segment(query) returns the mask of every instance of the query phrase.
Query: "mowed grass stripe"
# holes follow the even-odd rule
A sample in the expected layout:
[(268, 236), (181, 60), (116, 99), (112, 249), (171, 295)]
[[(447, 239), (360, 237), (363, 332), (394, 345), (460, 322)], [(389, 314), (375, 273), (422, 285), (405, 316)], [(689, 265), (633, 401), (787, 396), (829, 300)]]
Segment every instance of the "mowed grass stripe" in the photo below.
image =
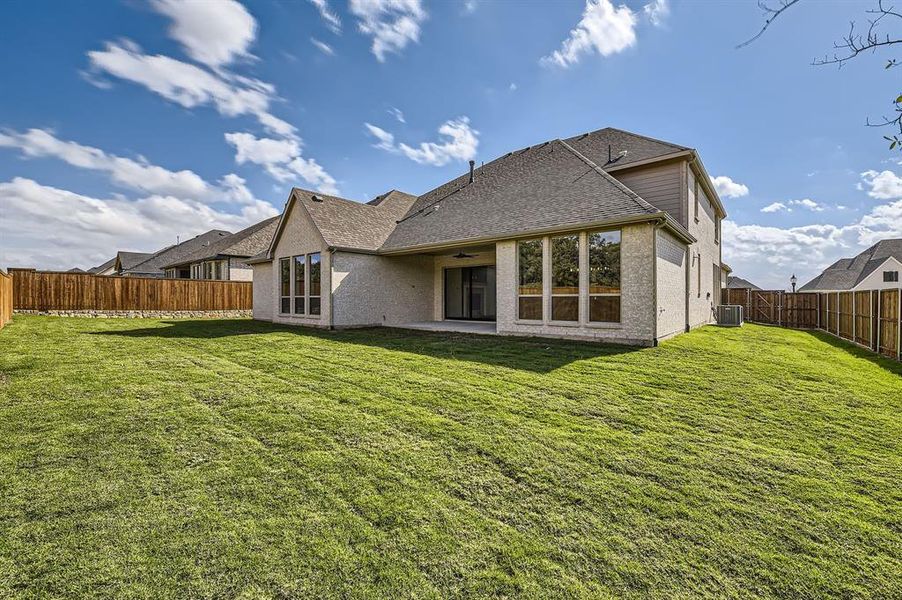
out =
[[(0, 520), (18, 550), (25, 539), (49, 539), (62, 528), (68, 544), (44, 546), (47, 560), (0, 545), (0, 564), (16, 563), (13, 592), (41, 590), (67, 595), (86, 582), (119, 595), (141, 595), (141, 589), (180, 595), (453, 596), (680, 596), (881, 595), (899, 581), (899, 499), (893, 476), (899, 469), (899, 370), (895, 364), (865, 358), (810, 334), (758, 327), (729, 330), (706, 328), (643, 351), (583, 344), (385, 331), (306, 332), (244, 321), (180, 323), (18, 319), (9, 328), (12, 353), (0, 352), (0, 416), (35, 430), (8, 427), (11, 459), (0, 463), (14, 498), (39, 497), (28, 516), (0, 509)], [(29, 478), (22, 470), (54, 476), (78, 511), (70, 514), (44, 498), (46, 477)], [(75, 526), (75, 516), (95, 518), (91, 536)], [(37, 446), (48, 432), (60, 445)], [(75, 543), (89, 551), (76, 557)]]

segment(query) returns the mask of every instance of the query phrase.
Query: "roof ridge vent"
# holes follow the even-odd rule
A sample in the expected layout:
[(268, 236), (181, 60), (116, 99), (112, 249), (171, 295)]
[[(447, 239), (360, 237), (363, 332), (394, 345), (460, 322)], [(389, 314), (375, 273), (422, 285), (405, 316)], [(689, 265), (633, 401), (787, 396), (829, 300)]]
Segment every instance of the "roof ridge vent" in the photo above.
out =
[(323, 197), (319, 195), (315, 194), (314, 193), (311, 197), (312, 201), (317, 202), (323, 202)]

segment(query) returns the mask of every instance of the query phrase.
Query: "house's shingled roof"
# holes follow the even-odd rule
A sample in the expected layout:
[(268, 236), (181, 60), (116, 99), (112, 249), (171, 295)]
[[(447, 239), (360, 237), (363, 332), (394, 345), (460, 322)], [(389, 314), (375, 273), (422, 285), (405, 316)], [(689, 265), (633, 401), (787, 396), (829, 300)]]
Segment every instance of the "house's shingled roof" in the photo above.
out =
[(87, 272), (92, 274), (101, 272), (111, 268), (115, 266), (116, 260), (117, 257), (114, 257), (103, 263), (94, 267), (90, 268)]
[(253, 225), (234, 234), (226, 234), (206, 240), (202, 244), (194, 246), (190, 251), (180, 253), (178, 256), (171, 256), (162, 268), (168, 268), (192, 263), (221, 256), (249, 257), (257, 254), (268, 247), (277, 226), (279, 217), (275, 216)]
[[(564, 140), (572, 147), (602, 168), (607, 169), (626, 165), (672, 154), (692, 150), (691, 148), (617, 129), (608, 127), (569, 138)], [(624, 156), (618, 157), (620, 151), (627, 151)], [(610, 150), (611, 162), (609, 162), (609, 146)]]
[(162, 276), (166, 266), (172, 263), (204, 246), (224, 237), (231, 235), (229, 231), (219, 230), (211, 230), (193, 238), (172, 246), (163, 249), (151, 255), (144, 261), (124, 270), (131, 274), (142, 274)]
[[(375, 251), (381, 247), (400, 219), (404, 216), (417, 199), (414, 195), (393, 190), (365, 204), (337, 197), (295, 188), (295, 197), (301, 201), (324, 238), (327, 245), (342, 248)], [(314, 195), (321, 200), (314, 200)]]
[(726, 287), (730, 289), (745, 289), (760, 290), (761, 288), (750, 282), (740, 277), (732, 276), (728, 276), (727, 279)]
[(381, 250), (387, 251), (516, 235), (548, 228), (572, 226), (661, 214), (658, 210), (605, 172), (562, 140), (555, 140), (509, 153), (477, 169), (474, 183), (469, 184), (469, 174), (465, 174), (419, 197), (388, 238)]
[(879, 242), (853, 258), (844, 258), (837, 261), (826, 269), (819, 275), (801, 287), (798, 291), (827, 291), (852, 289), (878, 268), (891, 256), (902, 262), (902, 239), (887, 239)]
[(119, 251), (117, 254), (118, 263), (122, 272), (127, 271), (140, 264), (153, 256), (153, 253), (146, 253), (123, 251)]

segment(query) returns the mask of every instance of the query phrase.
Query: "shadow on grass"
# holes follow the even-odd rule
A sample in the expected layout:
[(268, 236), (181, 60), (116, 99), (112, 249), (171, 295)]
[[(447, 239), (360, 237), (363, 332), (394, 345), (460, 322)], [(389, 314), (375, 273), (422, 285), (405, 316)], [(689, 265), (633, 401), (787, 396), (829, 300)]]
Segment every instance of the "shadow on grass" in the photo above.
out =
[(160, 327), (90, 331), (90, 335), (113, 336), (137, 338), (208, 339), (223, 338), (279, 332), (296, 336), (380, 348), (393, 351), (414, 353), (435, 358), (460, 360), (540, 373), (546, 373), (576, 361), (602, 357), (610, 357), (642, 350), (642, 348), (580, 341), (571, 341), (539, 338), (479, 335), (460, 333), (419, 331), (381, 327), (338, 330), (329, 330), (288, 326), (244, 319), (228, 320), (178, 320), (164, 321)]
[(807, 333), (828, 344), (844, 351), (858, 358), (865, 359), (880, 367), (897, 375), (902, 376), (902, 362), (892, 359), (868, 349), (864, 348), (844, 339), (820, 330), (808, 330)]

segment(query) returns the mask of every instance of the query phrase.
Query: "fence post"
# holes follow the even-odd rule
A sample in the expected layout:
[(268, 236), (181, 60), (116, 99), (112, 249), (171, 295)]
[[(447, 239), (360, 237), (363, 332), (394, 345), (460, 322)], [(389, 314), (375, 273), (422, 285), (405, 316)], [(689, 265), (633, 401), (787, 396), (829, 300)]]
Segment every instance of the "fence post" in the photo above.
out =
[(821, 295), (816, 293), (816, 328), (819, 329), (821, 328), (821, 320), (820, 299)]
[(874, 344), (874, 335), (875, 331), (874, 318), (874, 304), (873, 299), (874, 291), (872, 288), (869, 292), (869, 304), (868, 308), (869, 316), (869, 345), (873, 350)]
[(882, 295), (880, 290), (877, 290), (877, 297), (878, 301), (877, 303), (876, 326), (876, 333), (875, 350), (878, 354), (880, 353), (881, 321), (882, 309), (881, 305), (882, 301)]
[(902, 361), (902, 287), (898, 291), (896, 306), (897, 314), (897, 360)]
[(852, 305), (852, 339), (853, 343), (857, 343), (857, 339), (856, 330), (857, 326), (856, 305), (856, 292), (852, 291), (851, 293)]

